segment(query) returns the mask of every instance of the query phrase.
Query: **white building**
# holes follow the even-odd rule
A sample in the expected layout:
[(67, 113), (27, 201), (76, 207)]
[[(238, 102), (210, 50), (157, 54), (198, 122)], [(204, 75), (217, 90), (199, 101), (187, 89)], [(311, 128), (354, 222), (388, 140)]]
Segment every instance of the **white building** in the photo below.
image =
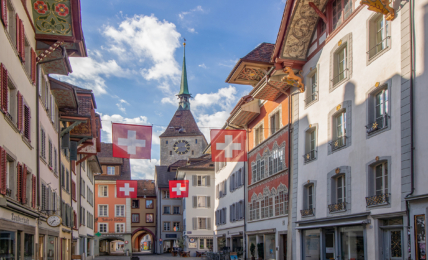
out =
[(177, 180), (189, 180), (189, 190), (188, 197), (183, 199), (183, 219), (184, 227), (183, 236), (185, 240), (185, 247), (184, 251), (190, 251), (190, 256), (195, 256), (200, 252), (208, 251), (213, 248), (214, 204), (215, 200), (214, 196), (215, 192), (215, 184), (214, 164), (211, 160), (211, 155), (204, 155), (198, 158), (189, 158), (187, 165), (178, 168), (176, 175)]
[(225, 246), (232, 252), (237, 252), (239, 257), (242, 255), (244, 250), (245, 214), (244, 184), (245, 174), (244, 162), (227, 162), (229, 163), (215, 162), (215, 203), (214, 207), (215, 215), (214, 238), (214, 246), (213, 251), (216, 252), (222, 251)]

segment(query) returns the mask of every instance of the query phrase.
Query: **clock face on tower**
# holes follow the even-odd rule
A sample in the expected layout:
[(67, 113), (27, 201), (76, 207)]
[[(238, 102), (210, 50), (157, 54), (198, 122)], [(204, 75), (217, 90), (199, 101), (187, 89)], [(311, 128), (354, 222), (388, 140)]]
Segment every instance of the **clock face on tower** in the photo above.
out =
[(179, 140), (174, 144), (173, 148), (176, 153), (182, 155), (182, 154), (186, 154), (190, 149), (190, 145), (187, 141), (183, 140)]

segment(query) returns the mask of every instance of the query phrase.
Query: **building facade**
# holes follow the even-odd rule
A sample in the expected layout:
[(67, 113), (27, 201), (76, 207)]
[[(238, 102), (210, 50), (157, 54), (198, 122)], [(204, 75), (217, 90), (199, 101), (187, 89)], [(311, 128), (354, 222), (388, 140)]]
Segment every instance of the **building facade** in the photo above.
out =
[(190, 256), (201, 256), (202, 252), (213, 250), (213, 244), (214, 204), (215, 198), (211, 195), (215, 194), (215, 177), (214, 172), (215, 168), (210, 155), (204, 155), (197, 158), (190, 158), (185, 162), (183, 166), (178, 167), (176, 171), (176, 180), (188, 180), (189, 184), (188, 197), (182, 199), (183, 207), (183, 217), (182, 222), (164, 222), (163, 225), (169, 225), (175, 230), (180, 229), (183, 225), (184, 251), (190, 252)]
[(155, 187), (155, 180), (138, 180), (137, 198), (131, 200), (131, 217), (132, 239), (132, 248), (133, 252), (155, 253), (155, 249), (157, 217), (156, 215), (157, 211), (156, 209), (157, 201)]
[(117, 198), (116, 191), (116, 180), (130, 180), (131, 176), (129, 159), (121, 158), (116, 158), (112, 156), (112, 143), (101, 143), (101, 151), (98, 156), (102, 169), (102, 174), (95, 175), (95, 222), (94, 255), (119, 255), (132, 254), (131, 207), (131, 198)]

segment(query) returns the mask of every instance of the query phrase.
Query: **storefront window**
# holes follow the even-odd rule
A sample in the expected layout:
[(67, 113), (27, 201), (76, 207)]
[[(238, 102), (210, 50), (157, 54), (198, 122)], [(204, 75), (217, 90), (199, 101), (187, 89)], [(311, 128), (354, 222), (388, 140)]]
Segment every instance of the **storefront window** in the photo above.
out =
[(275, 234), (271, 234), (269, 235), (265, 235), (265, 259), (268, 260), (275, 260), (276, 258), (276, 252)]
[(34, 249), (34, 235), (30, 234), (25, 234), (24, 237), (24, 260), (31, 260), (33, 259)]
[(47, 249), (47, 260), (54, 260), (55, 258), (56, 239), (56, 238), (52, 236), (48, 236), (46, 251)]
[(15, 238), (15, 232), (4, 231), (0, 231), (0, 259), (10, 260), (15, 259), (15, 252), (14, 248)]
[(364, 245), (363, 226), (356, 226), (354, 227), (343, 227), (339, 229), (341, 240), (341, 259), (344, 260), (352, 259), (359, 260), (364, 260)]
[(217, 238), (218, 253), (219, 252), (223, 250), (223, 249), (226, 245), (226, 239), (224, 237), (221, 237)]
[(91, 241), (90, 239), (87, 239), (87, 256), (90, 256), (91, 254), (91, 249), (90, 245)]
[(320, 231), (318, 230), (305, 230), (304, 233), (304, 258), (302, 259), (309, 260), (319, 260), (320, 258)]
[(251, 246), (253, 243), (255, 247), (254, 252), (254, 258), (255, 257), (257, 257), (257, 249), (256, 236), (249, 236), (249, 240), (248, 245), (249, 255), (251, 256), (253, 256), (253, 255), (251, 255)]

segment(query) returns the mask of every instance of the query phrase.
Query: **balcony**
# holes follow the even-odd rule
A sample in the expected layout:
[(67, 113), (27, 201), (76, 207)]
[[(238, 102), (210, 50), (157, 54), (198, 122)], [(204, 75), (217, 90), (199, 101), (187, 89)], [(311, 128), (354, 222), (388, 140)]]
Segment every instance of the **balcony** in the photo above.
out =
[(381, 205), (389, 204), (389, 201), (390, 193), (383, 193), (374, 196), (368, 197), (366, 197), (366, 203), (367, 207)]
[(341, 211), (346, 211), (346, 202), (342, 202), (340, 203), (332, 204), (328, 205), (329, 212), (331, 213)]
[(310, 216), (314, 216), (315, 212), (315, 208), (311, 208), (307, 209), (301, 210), (301, 216), (303, 217)]
[(304, 158), (304, 162), (307, 163), (317, 158), (316, 157), (317, 151), (315, 150), (313, 150), (311, 151), (308, 153), (307, 153), (303, 156)]
[(347, 136), (343, 136), (341, 137), (337, 138), (339, 139), (333, 140), (333, 141), (329, 143), (331, 147), (331, 150), (334, 151), (345, 146), (346, 146), (346, 140)]
[(385, 113), (383, 116), (378, 118), (373, 122), (365, 126), (367, 134), (370, 135), (378, 131), (379, 130), (386, 128), (388, 125), (388, 118), (390, 117), (389, 115)]

